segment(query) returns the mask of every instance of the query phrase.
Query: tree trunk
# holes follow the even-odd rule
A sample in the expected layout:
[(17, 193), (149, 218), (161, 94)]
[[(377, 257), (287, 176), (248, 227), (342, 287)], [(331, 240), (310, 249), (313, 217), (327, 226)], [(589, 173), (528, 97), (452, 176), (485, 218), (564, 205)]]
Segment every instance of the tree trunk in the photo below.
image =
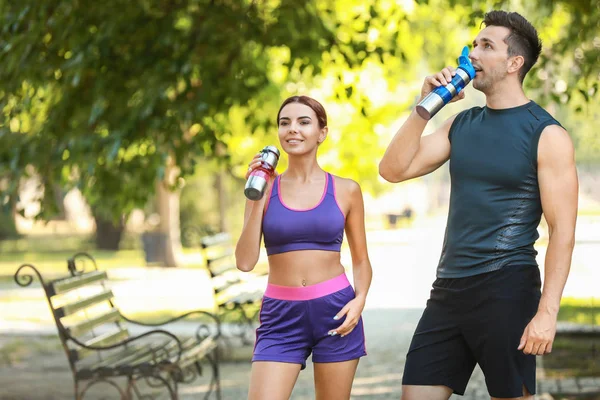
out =
[(104, 250), (117, 251), (120, 247), (120, 243), (124, 229), (124, 218), (121, 218), (118, 224), (116, 224), (112, 221), (106, 220), (101, 217), (94, 215), (96, 226), (96, 248), (99, 250)]
[[(158, 182), (156, 190), (158, 213), (160, 217), (160, 222), (158, 230), (162, 238), (157, 245), (161, 247), (158, 252), (162, 254), (164, 267), (177, 267), (180, 262), (182, 248), (180, 236), (180, 224), (179, 211), (180, 190), (172, 191), (166, 186), (164, 182)], [(169, 167), (165, 175), (166, 182), (173, 182), (178, 173), (176, 167)]]
[(219, 213), (219, 232), (227, 232), (227, 220), (226, 216), (227, 204), (227, 193), (224, 180), (225, 178), (222, 167), (219, 167), (219, 169), (215, 176), (215, 185), (217, 192), (217, 197)]
[[(17, 208), (18, 188), (16, 193), (9, 194), (8, 203), (3, 205), (0, 201), (0, 240), (17, 238), (19, 235), (16, 228), (17, 224), (16, 218), (17, 214)], [(0, 181), (0, 191), (6, 191), (8, 184), (8, 179), (3, 177)]]
[[(215, 187), (217, 191), (217, 197), (219, 213), (219, 232), (227, 232), (227, 220), (226, 216), (227, 204), (227, 192), (225, 178), (224, 167), (219, 161), (217, 172), (215, 176)], [(226, 153), (226, 149), (224, 143), (218, 142), (216, 149), (216, 153), (219, 158), (223, 157)]]

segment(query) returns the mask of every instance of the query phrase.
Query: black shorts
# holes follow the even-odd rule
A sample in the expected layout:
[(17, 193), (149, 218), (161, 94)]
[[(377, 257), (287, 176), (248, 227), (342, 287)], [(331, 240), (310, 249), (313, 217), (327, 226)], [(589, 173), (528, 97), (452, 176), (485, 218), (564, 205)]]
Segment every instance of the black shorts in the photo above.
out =
[(499, 270), (469, 277), (450, 279), (436, 278), (426, 308), (418, 324), (409, 349), (403, 377), (403, 385), (441, 385), (449, 387), (457, 394), (463, 394), (476, 364), (479, 364), (484, 374), (488, 391), (492, 397), (507, 398), (523, 396), (523, 385), (531, 394), (535, 394), (536, 372), (536, 360), (534, 355), (526, 355), (517, 349), (525, 328), (536, 312), (541, 294), (541, 284), (539, 268), (532, 266), (508, 266)]

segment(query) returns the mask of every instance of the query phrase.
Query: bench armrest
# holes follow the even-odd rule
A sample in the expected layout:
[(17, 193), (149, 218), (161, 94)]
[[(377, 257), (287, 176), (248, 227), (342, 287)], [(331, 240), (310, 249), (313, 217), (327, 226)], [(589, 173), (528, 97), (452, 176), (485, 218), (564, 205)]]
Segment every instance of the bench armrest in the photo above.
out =
[[(218, 338), (221, 336), (221, 332), (220, 319), (214, 314), (204, 310), (194, 310), (164, 321), (155, 323), (149, 323), (131, 319), (121, 314), (122, 318), (128, 322), (137, 325), (151, 327), (156, 327), (165, 325), (185, 318), (191, 315), (196, 314), (200, 314), (208, 316), (214, 320), (215, 322), (217, 332), (215, 337)], [(201, 334), (203, 329), (210, 330), (206, 324), (200, 324), (200, 325), (196, 332), (196, 337), (200, 339), (207, 337)]]
[(165, 330), (152, 330), (136, 336), (128, 338), (118, 343), (110, 345), (103, 346), (99, 345), (87, 345), (71, 335), (62, 328), (62, 335), (67, 339), (72, 341), (83, 348), (91, 350), (97, 350), (97, 351), (114, 349), (136, 341), (150, 335), (160, 334), (168, 336), (176, 342), (178, 350), (176, 361), (177, 363), (181, 358), (183, 351), (183, 347), (181, 342), (178, 337), (171, 333)]

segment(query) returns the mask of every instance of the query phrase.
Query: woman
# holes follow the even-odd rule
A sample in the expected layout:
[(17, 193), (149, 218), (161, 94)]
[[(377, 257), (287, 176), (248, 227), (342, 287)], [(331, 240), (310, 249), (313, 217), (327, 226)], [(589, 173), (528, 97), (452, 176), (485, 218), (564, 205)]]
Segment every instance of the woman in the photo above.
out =
[[(316, 399), (349, 399), (352, 385), (359, 358), (366, 355), (365, 344), (361, 315), (371, 280), (372, 272), (367, 252), (364, 221), (364, 206), (360, 186), (353, 180), (335, 177), (320, 168), (316, 156), (318, 147), (326, 139), (328, 131), (326, 111), (318, 101), (306, 96), (293, 96), (284, 101), (277, 115), (279, 141), (282, 148), (289, 158), (288, 169), (270, 180), (265, 196), (260, 201), (247, 201), (242, 232), (237, 244), (235, 253), (237, 266), (241, 271), (251, 271), (258, 261), (261, 239), (263, 234), (269, 265), (269, 280), (260, 313), (260, 326), (257, 330), (248, 399), (289, 399), (300, 371), (305, 368), (308, 356), (313, 353)], [(355, 291), (350, 284), (340, 261), (340, 250), (345, 229), (351, 252)], [(261, 163), (257, 155), (249, 165), (248, 174)]]

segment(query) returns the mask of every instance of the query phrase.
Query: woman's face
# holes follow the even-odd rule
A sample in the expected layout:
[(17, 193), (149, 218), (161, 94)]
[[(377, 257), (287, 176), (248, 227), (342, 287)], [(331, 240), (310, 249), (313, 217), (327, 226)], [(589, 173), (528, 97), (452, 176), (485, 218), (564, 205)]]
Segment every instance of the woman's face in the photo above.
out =
[(278, 134), (281, 145), (285, 152), (292, 155), (302, 155), (316, 150), (317, 146), (326, 139), (327, 131), (327, 127), (320, 128), (316, 114), (313, 109), (308, 106), (301, 103), (288, 103), (280, 112), (278, 124)]

